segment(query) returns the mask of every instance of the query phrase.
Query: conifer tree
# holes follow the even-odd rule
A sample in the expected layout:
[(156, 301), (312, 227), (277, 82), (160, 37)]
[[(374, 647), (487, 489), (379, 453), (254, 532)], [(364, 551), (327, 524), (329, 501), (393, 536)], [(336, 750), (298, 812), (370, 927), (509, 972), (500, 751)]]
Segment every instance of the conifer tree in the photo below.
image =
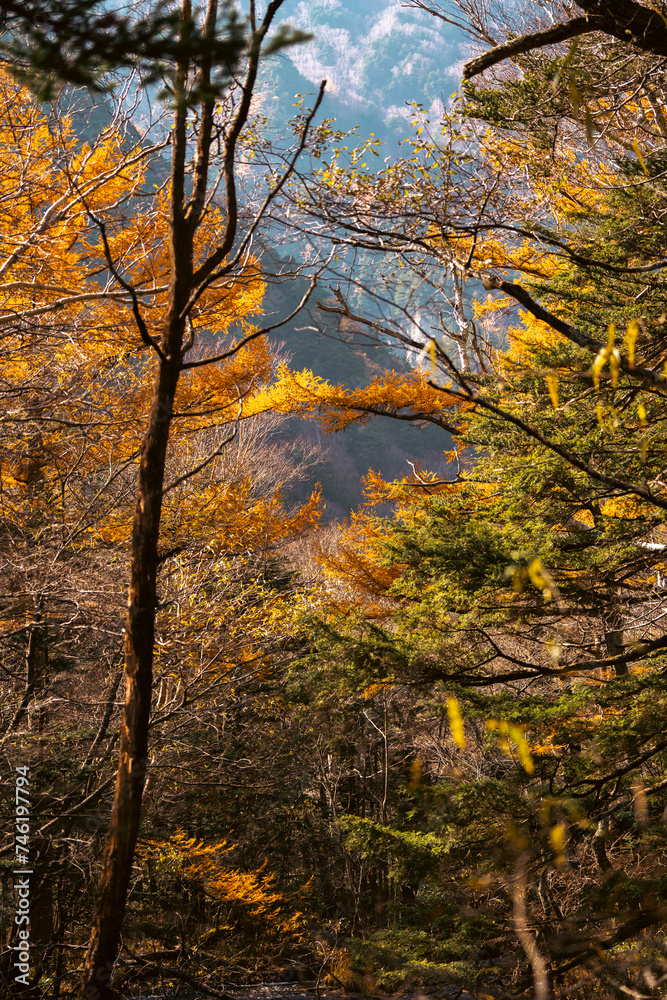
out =
[[(653, 711), (664, 703), (664, 487), (662, 439), (664, 392), (663, 74), (657, 53), (664, 28), (660, 14), (631, 3), (632, 13), (656, 26), (632, 42), (616, 24), (583, 18), (565, 35), (534, 24), (467, 67), (468, 78), (510, 56), (518, 69), (468, 86), (438, 124), (417, 108), (409, 155), (374, 172), (361, 166), (369, 145), (350, 154), (336, 146), (300, 204), (312, 212), (313, 228), (336, 219), (340, 244), (372, 251), (387, 262), (379, 289), (385, 304), (400, 265), (433, 289), (420, 315), (365, 316), (339, 291), (332, 311), (410, 349), (432, 398), (414, 392), (401, 409), (394, 402), (319, 394), (325, 421), (382, 412), (446, 426), (458, 444), (447, 476), (419, 472), (397, 485), (369, 479), (369, 499), (396, 504), (391, 521), (368, 510), (357, 517), (328, 561), (343, 590), (323, 623), (317, 660), (327, 657), (351, 686), (415, 684), (446, 709), (462, 764), (440, 784), (441, 817), (470, 831), (457, 836), (489, 917), (489, 935), (516, 933), (524, 954), (522, 988), (544, 998), (554, 982), (572, 989), (589, 973), (605, 995), (641, 988), (626, 955), (630, 941), (646, 963), (648, 988), (665, 967), (648, 956), (665, 915), (654, 867), (664, 840), (659, 802), (664, 779), (665, 728)], [(383, 831), (355, 833), (356, 847), (368, 857), (387, 849)], [(460, 854), (440, 864), (441, 879), (453, 877)], [(641, 842), (644, 864), (632, 866), (630, 846)], [(484, 889), (491, 884), (507, 888), (506, 905)], [(591, 892), (576, 890), (577, 872), (584, 873)], [(465, 772), (466, 754), (475, 758), (476, 778)], [(577, 43), (542, 51), (577, 34)], [(617, 15), (602, 3), (594, 16)], [(486, 37), (481, 13), (476, 37)]]

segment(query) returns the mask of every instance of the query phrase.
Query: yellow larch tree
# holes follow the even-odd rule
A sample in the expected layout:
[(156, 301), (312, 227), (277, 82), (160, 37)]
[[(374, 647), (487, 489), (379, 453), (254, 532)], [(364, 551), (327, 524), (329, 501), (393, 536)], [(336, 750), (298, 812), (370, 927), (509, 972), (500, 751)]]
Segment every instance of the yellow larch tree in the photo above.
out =
[[(224, 643), (201, 632), (201, 620), (213, 621), (205, 600), (214, 579), (222, 582), (235, 556), (249, 559), (317, 523), (317, 496), (301, 508), (285, 508), (278, 476), (254, 480), (252, 468), (232, 467), (225, 453), (250, 421), (259, 426), (267, 410), (266, 389), (277, 377), (276, 362), (258, 326), (265, 286), (249, 245), (266, 203), (248, 229), (240, 224), (235, 172), (240, 136), (247, 122), (262, 44), (281, 2), (274, 0), (261, 20), (251, 14), (244, 53), (246, 77), (238, 104), (218, 100), (216, 71), (205, 53), (190, 57), (185, 46), (173, 68), (173, 126), (159, 142), (139, 141), (121, 107), (103, 113), (109, 124), (92, 142), (81, 141), (76, 92), (48, 110), (37, 106), (26, 91), (4, 74), (0, 78), (0, 319), (3, 369), (0, 503), (4, 533), (31, 581), (3, 624), (5, 633), (22, 629), (43, 638), (44, 596), (54, 597), (54, 573), (37, 563), (55, 566), (75, 556), (80, 578), (101, 562), (93, 554), (106, 551), (117, 566), (130, 559), (130, 601), (124, 630), (126, 695), (115, 796), (82, 995), (108, 998), (138, 829), (147, 765), (159, 575), (183, 598), (176, 614), (162, 613), (161, 622), (174, 637), (162, 643), (161, 673), (171, 676), (170, 653), (182, 661), (183, 644), (203, 641), (218, 646), (180, 677), (186, 685), (204, 669), (208, 685), (217, 662), (223, 679), (233, 663), (261, 663), (262, 644), (274, 639), (270, 605), (264, 614), (261, 579), (255, 597), (227, 618), (231, 634)], [(212, 0), (204, 16), (203, 35), (212, 39), (226, 31), (225, 17)], [(120, 610), (122, 568), (100, 611), (106, 628)], [(19, 726), (37, 685), (34, 668), (9, 723), (10, 733)], [(285, 172), (289, 175), (305, 141), (312, 114), (306, 117)], [(185, 27), (192, 13), (186, 0), (180, 13)], [(233, 603), (237, 584), (219, 591)], [(100, 600), (85, 600), (80, 607), (99, 608)], [(285, 181), (277, 177), (269, 201)], [(197, 558), (177, 561), (186, 549)], [(171, 167), (161, 155), (169, 149)]]

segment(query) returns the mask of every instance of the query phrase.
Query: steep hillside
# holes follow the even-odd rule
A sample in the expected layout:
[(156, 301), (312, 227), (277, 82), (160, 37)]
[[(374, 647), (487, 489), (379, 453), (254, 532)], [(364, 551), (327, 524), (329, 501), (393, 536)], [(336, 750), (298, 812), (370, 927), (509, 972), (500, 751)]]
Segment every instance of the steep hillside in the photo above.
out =
[[(347, 516), (362, 500), (362, 478), (371, 469), (390, 479), (403, 477), (411, 472), (407, 461), (419, 462), (440, 474), (445, 471), (444, 451), (452, 447), (449, 436), (433, 426), (398, 422), (389, 418), (376, 418), (364, 427), (355, 426), (334, 435), (325, 435), (314, 422), (290, 420), (280, 432), (280, 436), (299, 437), (322, 450), (322, 460), (312, 469), (312, 477), (295, 496), (302, 500), (317, 480), (321, 483), (328, 520)], [(371, 343), (355, 329), (340, 327), (336, 319), (314, 307), (305, 310), (274, 334), (274, 342), (280, 344), (294, 370), (308, 369), (331, 383), (351, 388), (366, 385), (378, 370), (393, 369), (400, 372), (408, 370), (406, 360), (383, 344)], [(271, 323), (292, 311), (305, 290), (305, 279), (294, 279), (267, 286), (264, 321)], [(276, 261), (267, 251), (265, 258), (268, 270), (277, 271)], [(322, 289), (318, 297), (326, 298), (326, 290)]]
[[(399, 0), (306, 0), (291, 0), (284, 8), (283, 20), (313, 35), (312, 41), (289, 48), (262, 66), (262, 109), (272, 122), (286, 121), (294, 112), (295, 94), (311, 94), (322, 79), (329, 80), (322, 114), (347, 129), (357, 126), (361, 137), (372, 132), (385, 143), (384, 155), (396, 155), (400, 141), (406, 134), (407, 105), (412, 101), (438, 112), (458, 86), (462, 59), (461, 37), (449, 26), (421, 12), (404, 7)], [(430, 426), (424, 428), (377, 419), (367, 426), (324, 438), (315, 425), (290, 423), (289, 433), (300, 434), (325, 449), (326, 459), (313, 473), (322, 482), (328, 517), (346, 515), (361, 499), (361, 477), (371, 468), (392, 479), (410, 472), (406, 460), (419, 461), (439, 472), (444, 472), (442, 451), (451, 445), (447, 437)], [(384, 346), (359, 343), (351, 350), (350, 332), (342, 333), (328, 316), (315, 308), (279, 331), (294, 368), (308, 368), (332, 382), (350, 386), (367, 383), (373, 367), (404, 369), (406, 362)], [(291, 310), (302, 292), (300, 282), (268, 286), (266, 312), (273, 320)], [(364, 266), (370, 274), (375, 261), (368, 259)], [(366, 300), (363, 309), (373, 308)]]
[(362, 133), (372, 131), (393, 146), (403, 133), (407, 102), (416, 102), (435, 109), (444, 105), (460, 81), (461, 39), (453, 28), (422, 12), (407, 8), (398, 0), (366, 0), (360, 3), (353, 0), (292, 0), (284, 7), (284, 20), (297, 28), (312, 33), (313, 41), (289, 49), (280, 57), (267, 63), (264, 69), (266, 85), (272, 89), (274, 102), (289, 107), (295, 92), (306, 92), (326, 77), (328, 81), (325, 115), (337, 118), (343, 127), (359, 125)]

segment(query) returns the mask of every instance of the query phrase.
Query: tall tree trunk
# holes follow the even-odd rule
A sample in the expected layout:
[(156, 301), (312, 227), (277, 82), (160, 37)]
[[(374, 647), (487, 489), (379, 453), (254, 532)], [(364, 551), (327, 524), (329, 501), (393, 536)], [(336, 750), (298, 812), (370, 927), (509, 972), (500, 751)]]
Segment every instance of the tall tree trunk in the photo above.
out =
[(7, 733), (13, 732), (17, 729), (26, 713), (35, 693), (44, 683), (48, 667), (48, 636), (46, 623), (44, 617), (44, 598), (39, 598), (33, 616), (33, 621), (29, 629), (26, 653), (26, 687), (21, 701), (15, 714), (7, 727)]
[[(189, 61), (185, 52), (174, 73), (174, 121), (172, 147), (169, 234), (170, 271), (169, 294), (159, 344), (152, 341), (135, 300), (134, 314), (143, 340), (159, 357), (159, 366), (140, 455), (137, 498), (132, 529), (129, 590), (124, 647), (126, 687), (117, 775), (111, 817), (104, 854), (93, 927), (84, 966), (80, 995), (85, 1000), (115, 1000), (110, 982), (117, 954), (141, 815), (141, 807), (148, 762), (148, 737), (152, 690), (152, 675), (155, 628), (159, 538), (164, 480), (173, 407), (181, 369), (185, 319), (184, 311), (193, 284), (193, 236), (197, 222), (188, 226), (185, 221), (185, 169), (187, 153), (187, 110), (186, 95)], [(191, 0), (182, 0), (182, 39), (186, 41), (191, 12)], [(215, 16), (217, 0), (208, 0)]]
[[(604, 638), (606, 650), (609, 656), (620, 656), (624, 651), (624, 640), (623, 615), (620, 608), (614, 604), (606, 616)], [(617, 676), (628, 675), (628, 668), (627, 664), (615, 665), (615, 672)]]
[(111, 1000), (114, 995), (109, 985), (116, 957), (138, 831), (148, 755), (148, 728), (151, 703), (159, 529), (168, 437), (180, 365), (180, 345), (177, 331), (173, 330), (168, 338), (176, 349), (167, 362), (161, 362), (140, 460), (138, 496), (133, 523), (129, 595), (125, 637), (126, 694), (121, 732), (119, 761), (112, 811), (98, 892), (96, 913), (84, 969), (82, 996), (89, 1000)]

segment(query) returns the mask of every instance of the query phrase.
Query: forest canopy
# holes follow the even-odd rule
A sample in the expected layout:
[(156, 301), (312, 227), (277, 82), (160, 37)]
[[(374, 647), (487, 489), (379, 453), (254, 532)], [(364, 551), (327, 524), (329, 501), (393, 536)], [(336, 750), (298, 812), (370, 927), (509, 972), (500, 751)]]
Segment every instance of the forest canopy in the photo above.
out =
[[(327, 118), (324, 83), (272, 147), (262, 112), (259, 69), (281, 2), (234, 17), (211, 0), (205, 12), (156, 6), (181, 32), (158, 69), (171, 89), (162, 121), (136, 126), (141, 99), (117, 87), (103, 98), (69, 86), (47, 107), (28, 89), (29, 46), (0, 77), (1, 575), (2, 747), (6, 775), (30, 772), (30, 832), (3, 841), (3, 978), (11, 994), (104, 999), (199, 988), (214, 996), (261, 979), (289, 978), (354, 993), (508, 998), (662, 998), (667, 980), (665, 853), (667, 845), (665, 414), (667, 307), (664, 206), (667, 141), (667, 9), (637, 2), (515, 4), (411, 0), (410, 6), (467, 32), (473, 44), (460, 91), (438, 115), (414, 104), (400, 157), (374, 163), (378, 139), (351, 136)], [(324, 523), (317, 487), (304, 502), (289, 501), (291, 486), (308, 480), (308, 448), (293, 440), (296, 416), (334, 434), (381, 417), (438, 428), (446, 455), (436, 471), (413, 459), (411, 475), (390, 482), (369, 468), (363, 505), (343, 523)], [(397, 363), (351, 388), (293, 368), (270, 335), (307, 307), (315, 322), (338, 323), (343, 342), (392, 345)], [(17, 981), (14, 869), (19, 851), (31, 863), (30, 972)], [(261, 247), (282, 235), (313, 250), (308, 260), (271, 270)], [(268, 290), (279, 281), (299, 287), (290, 314), (261, 325)], [(234, 70), (215, 69), (227, 44), (234, 44)], [(79, 82), (54, 63), (51, 86)], [(108, 72), (93, 51), (87, 73)], [(245, 183), (260, 162), (263, 184)], [(198, 16), (192, 49), (183, 41)]]

